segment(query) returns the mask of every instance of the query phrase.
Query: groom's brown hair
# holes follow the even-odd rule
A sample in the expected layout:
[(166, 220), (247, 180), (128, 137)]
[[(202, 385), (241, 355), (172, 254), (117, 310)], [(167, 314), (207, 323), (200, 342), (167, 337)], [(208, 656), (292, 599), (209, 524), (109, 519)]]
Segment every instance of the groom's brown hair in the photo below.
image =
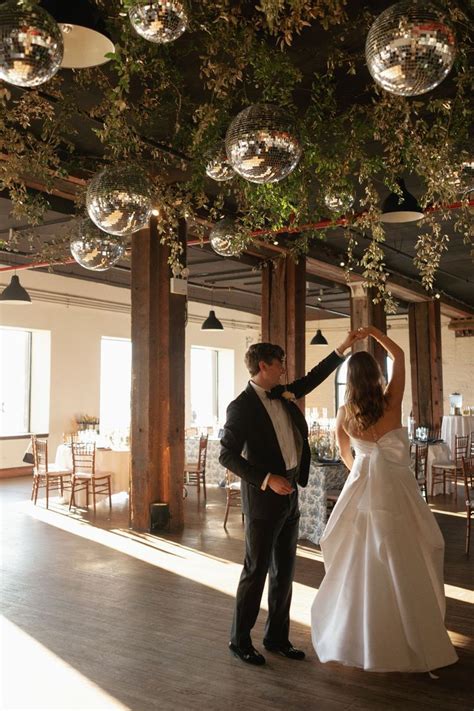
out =
[(245, 364), (251, 376), (257, 375), (260, 369), (258, 365), (261, 360), (270, 365), (274, 359), (284, 362), (285, 356), (284, 350), (278, 345), (263, 342), (261, 343), (252, 344), (247, 351), (245, 355)]

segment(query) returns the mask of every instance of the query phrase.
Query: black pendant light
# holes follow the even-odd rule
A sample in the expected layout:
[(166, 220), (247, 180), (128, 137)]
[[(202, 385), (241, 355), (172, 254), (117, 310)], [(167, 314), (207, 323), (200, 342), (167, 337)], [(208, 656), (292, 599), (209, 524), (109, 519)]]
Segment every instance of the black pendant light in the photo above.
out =
[(201, 330), (212, 331), (217, 331), (224, 330), (222, 323), (218, 320), (215, 314), (215, 311), (211, 309), (209, 315), (201, 325)]
[(318, 328), (315, 335), (311, 340), (310, 343), (312, 345), (328, 345), (328, 341), (327, 340), (324, 336), (321, 331), (322, 330)]
[(91, 0), (41, 0), (41, 6), (49, 12), (58, 23), (62, 32), (64, 44), (64, 54), (61, 67), (76, 69), (98, 66), (110, 60), (104, 56), (114, 51), (114, 45), (109, 37), (97, 6)]
[(415, 221), (422, 218), (424, 214), (417, 200), (407, 189), (403, 179), (398, 179), (397, 182), (401, 190), (401, 195), (393, 192), (387, 197), (383, 203), (382, 208), (381, 221), (388, 223), (402, 223)]
[(0, 295), (0, 305), (10, 304), (12, 305), (27, 304), (31, 304), (31, 299), (28, 292), (21, 286), (18, 275), (13, 275), (10, 283)]

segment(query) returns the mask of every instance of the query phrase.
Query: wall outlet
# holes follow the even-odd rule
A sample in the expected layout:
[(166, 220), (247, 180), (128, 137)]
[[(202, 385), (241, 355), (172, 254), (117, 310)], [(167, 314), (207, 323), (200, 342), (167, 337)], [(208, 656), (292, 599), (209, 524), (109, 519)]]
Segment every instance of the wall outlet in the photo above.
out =
[(170, 280), (170, 294), (174, 294), (187, 296), (188, 291), (188, 287), (187, 280), (182, 278), (172, 277)]

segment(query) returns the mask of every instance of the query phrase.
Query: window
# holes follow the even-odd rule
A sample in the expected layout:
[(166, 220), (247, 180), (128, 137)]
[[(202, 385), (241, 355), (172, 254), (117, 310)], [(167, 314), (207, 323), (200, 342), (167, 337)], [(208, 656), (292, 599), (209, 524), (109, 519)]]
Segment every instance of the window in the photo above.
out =
[(191, 414), (192, 424), (201, 427), (213, 426), (224, 423), (227, 406), (234, 396), (234, 354), (233, 350), (204, 348), (205, 347), (191, 346), (191, 367), (190, 371), (191, 383)]
[(131, 339), (125, 339), (102, 337), (101, 342), (100, 406), (100, 434), (110, 434), (114, 432), (128, 433), (130, 428), (131, 410)]
[(1, 405), (0, 418), (0, 435), (4, 436), (30, 433), (31, 410), (30, 406), (31, 396), (32, 344), (32, 332), (18, 329), (0, 328), (0, 354), (1, 384), (0, 401)]
[[(336, 397), (336, 412), (340, 406), (344, 404), (347, 379), (347, 368), (348, 358), (337, 368), (335, 377)], [(393, 360), (387, 355), (387, 376), (389, 382), (392, 375), (393, 365)]]

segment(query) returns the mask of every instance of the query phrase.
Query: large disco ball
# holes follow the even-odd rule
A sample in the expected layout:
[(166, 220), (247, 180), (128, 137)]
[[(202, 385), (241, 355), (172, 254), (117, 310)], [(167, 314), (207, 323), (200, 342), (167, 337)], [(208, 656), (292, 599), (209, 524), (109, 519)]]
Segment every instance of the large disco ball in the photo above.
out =
[(94, 176), (88, 185), (86, 199), (86, 206), (90, 218), (98, 227), (108, 233), (116, 235), (128, 235), (146, 227), (151, 216), (153, 207), (152, 200), (153, 195), (151, 183), (145, 171), (134, 165), (120, 165), (115, 167), (109, 167)]
[(0, 8), (0, 78), (11, 84), (22, 87), (35, 87), (47, 81), (53, 77), (60, 67), (64, 51), (62, 33), (56, 21), (41, 7), (33, 5), (27, 9), (13, 0), (3, 4)]
[(351, 192), (345, 189), (338, 189), (330, 191), (325, 195), (324, 200), (326, 207), (330, 210), (338, 213), (347, 212), (353, 206), (355, 198)]
[(267, 104), (256, 104), (245, 109), (238, 114), (229, 126), (226, 136), (226, 151), (228, 159), (233, 168), (240, 176), (254, 183), (270, 183), (280, 181), (293, 171), (300, 159), (302, 152), (301, 146), (294, 129), (293, 123), (285, 111), (275, 106)]
[(70, 241), (70, 251), (76, 262), (86, 269), (97, 271), (104, 271), (111, 268), (123, 255), (125, 251), (125, 245), (122, 239), (119, 237), (107, 234), (100, 230), (88, 219), (84, 219), (79, 221), (77, 228)]
[(425, 93), (439, 85), (449, 72), (453, 64), (456, 52), (456, 42), (452, 30), (445, 24), (442, 14), (430, 4), (404, 0), (390, 7), (379, 15), (369, 30), (365, 49), (367, 65), (373, 78), (383, 89), (394, 94), (405, 96), (413, 96)]
[(235, 244), (236, 232), (235, 222), (229, 218), (222, 218), (212, 229), (210, 233), (210, 245), (217, 254), (224, 257), (232, 257), (239, 256), (241, 252), (240, 248)]
[(153, 1), (139, 0), (129, 10), (129, 17), (132, 25), (138, 34), (147, 40), (156, 43), (168, 43), (174, 41), (185, 31), (187, 24), (187, 16), (183, 4), (175, 0), (157, 0)]
[(205, 169), (207, 176), (216, 181), (221, 182), (229, 180), (235, 175), (234, 171), (227, 158), (224, 141), (222, 141), (214, 148), (209, 151), (206, 157), (206, 167)]

